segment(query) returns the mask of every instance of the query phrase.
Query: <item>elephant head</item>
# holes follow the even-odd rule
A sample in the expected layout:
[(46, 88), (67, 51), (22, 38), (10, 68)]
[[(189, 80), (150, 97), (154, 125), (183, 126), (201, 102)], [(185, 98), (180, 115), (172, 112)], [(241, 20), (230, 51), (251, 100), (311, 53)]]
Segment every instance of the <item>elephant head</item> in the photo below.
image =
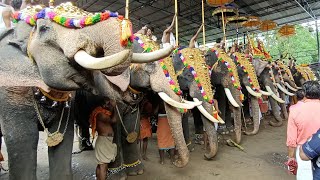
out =
[[(211, 67), (211, 81), (212, 85), (216, 87), (216, 93), (220, 92), (218, 96), (219, 108), (221, 112), (221, 117), (225, 120), (226, 124), (232, 124), (231, 119), (231, 114), (226, 112), (228, 102), (226, 101), (225, 96), (226, 96), (232, 106), (229, 107), (233, 110), (234, 122), (235, 139), (236, 143), (240, 143), (242, 131), (241, 130), (242, 123), (241, 120), (241, 109), (242, 102), (241, 104), (242, 97), (241, 86), (237, 70), (237, 66), (233, 61), (223, 50), (216, 48), (212, 48), (207, 52), (206, 57), (206, 61), (207, 65)], [(219, 91), (222, 90), (222, 92)]]
[(237, 52), (236, 52), (231, 55), (237, 65), (237, 68), (240, 80), (242, 84), (242, 87), (245, 87), (244, 94), (248, 95), (251, 104), (253, 120), (254, 128), (252, 132), (244, 132), (248, 135), (254, 135), (258, 133), (259, 129), (260, 122), (259, 115), (259, 106), (258, 99), (261, 98), (260, 87), (256, 73), (253, 65), (250, 61), (250, 59), (245, 57), (245, 55)]
[(190, 96), (196, 100), (202, 100), (203, 102), (202, 106), (198, 106), (199, 111), (202, 113), (202, 120), (208, 136), (209, 142), (209, 147), (204, 155), (206, 159), (212, 159), (216, 154), (218, 149), (217, 134), (214, 122), (215, 123), (224, 123), (224, 121), (218, 116), (213, 104), (214, 103), (213, 98), (214, 95), (212, 90), (209, 71), (207, 67), (203, 53), (199, 49), (193, 48), (186, 48), (184, 49), (179, 49), (177, 53), (174, 54), (173, 59), (174, 69), (178, 76), (179, 84), (182, 90), (189, 92)]
[[(47, 8), (43, 9), (34, 16), (36, 21), (34, 28), (30, 35), (27, 45), (27, 52), (34, 60), (45, 83), (52, 88), (63, 90), (74, 90), (80, 87), (87, 87), (88, 82), (92, 82), (92, 70), (99, 70), (106, 75), (106, 80), (108, 79), (123, 90), (126, 89), (129, 83), (129, 71), (126, 71), (131, 62), (142, 63), (155, 61), (159, 57), (167, 56), (171, 52), (156, 52), (157, 58), (153, 55), (149, 56), (136, 53), (132, 53), (132, 40), (131, 23), (118, 14), (107, 11), (102, 13), (91, 14), (75, 7), (68, 3), (58, 6), (53, 9)], [(18, 15), (17, 19), (28, 19), (26, 15)], [(121, 76), (123, 81), (116, 81), (114, 76)]]
[[(279, 97), (279, 95), (276, 86), (275, 76), (277, 75), (275, 71), (274, 72), (271, 63), (268, 63), (262, 71), (258, 77), (259, 77), (260, 84), (261, 84), (263, 88), (265, 88), (267, 92), (272, 98), (268, 98), (271, 105), (273, 115), (275, 118), (277, 122), (270, 121), (270, 124), (273, 126), (281, 126), (283, 122), (283, 120), (280, 115), (280, 111), (278, 105), (278, 103), (282, 103), (281, 104), (285, 103), (285, 101)], [(260, 59), (259, 59), (255, 59), (252, 61), (264, 61)], [(258, 64), (260, 63), (255, 63)]]
[(312, 71), (311, 68), (306, 65), (293, 65), (290, 69), (293, 76), (294, 80), (297, 85), (297, 86), (301, 87), (302, 86), (304, 82), (311, 80), (316, 80), (316, 76), (315, 75)]
[(295, 84), (295, 81), (289, 68), (287, 65), (285, 65), (283, 61), (276, 61), (276, 63), (280, 69), (281, 74), (284, 81), (286, 87), (293, 92), (295, 92), (299, 89), (301, 88), (299, 87)]

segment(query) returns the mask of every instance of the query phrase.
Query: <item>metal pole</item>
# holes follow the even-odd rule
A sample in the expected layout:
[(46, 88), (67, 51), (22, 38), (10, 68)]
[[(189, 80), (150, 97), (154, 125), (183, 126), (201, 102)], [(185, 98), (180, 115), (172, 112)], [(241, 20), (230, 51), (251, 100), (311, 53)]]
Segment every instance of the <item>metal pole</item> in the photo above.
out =
[(317, 44), (318, 58), (318, 62), (320, 62), (320, 55), (319, 42), (319, 38), (318, 27), (317, 18), (315, 22), (316, 26), (316, 32), (317, 40)]
[(125, 13), (125, 19), (129, 19), (129, 0), (126, 0)]
[(202, 26), (203, 34), (203, 45), (205, 50), (206, 45), (205, 36), (205, 22), (204, 17), (205, 19), (204, 15), (205, 17), (204, 10), (204, 0), (202, 0), (202, 22), (203, 28)]
[(175, 23), (176, 37), (176, 45), (178, 48), (179, 44), (179, 41), (178, 36), (179, 38), (178, 33), (178, 0), (175, 0), (175, 16), (176, 14)]

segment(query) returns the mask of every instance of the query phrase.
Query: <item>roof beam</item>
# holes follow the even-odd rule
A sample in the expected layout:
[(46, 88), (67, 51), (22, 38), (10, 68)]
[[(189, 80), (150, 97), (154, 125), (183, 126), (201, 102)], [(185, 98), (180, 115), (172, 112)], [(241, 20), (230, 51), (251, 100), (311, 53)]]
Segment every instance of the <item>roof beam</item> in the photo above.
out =
[(306, 11), (307, 14), (314, 20), (318, 19), (317, 18), (313, 12), (313, 11), (309, 4), (307, 0), (295, 0), (296, 3), (305, 11)]

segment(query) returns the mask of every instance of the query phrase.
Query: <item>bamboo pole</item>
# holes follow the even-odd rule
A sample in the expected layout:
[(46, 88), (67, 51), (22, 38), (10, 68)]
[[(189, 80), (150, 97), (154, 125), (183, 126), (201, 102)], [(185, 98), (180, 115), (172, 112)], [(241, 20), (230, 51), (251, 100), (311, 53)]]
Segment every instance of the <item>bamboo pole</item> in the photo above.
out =
[(129, 17), (129, 0), (126, 0), (125, 14), (125, 19), (128, 19)]
[(176, 46), (180, 45), (179, 44), (178, 40), (179, 42), (178, 35), (178, 0), (175, 0), (175, 13), (176, 17), (175, 20), (175, 24), (176, 38)]
[(203, 28), (202, 26), (203, 32), (203, 45), (205, 50), (206, 45), (205, 36), (205, 24), (204, 17), (205, 19), (205, 15), (204, 11), (205, 13), (204, 8), (204, 0), (202, 0), (202, 22)]
[(224, 37), (223, 38), (225, 45), (223, 49), (225, 50), (227, 42), (226, 41), (226, 35), (225, 24), (224, 13), (222, 9), (222, 19), (223, 29)]

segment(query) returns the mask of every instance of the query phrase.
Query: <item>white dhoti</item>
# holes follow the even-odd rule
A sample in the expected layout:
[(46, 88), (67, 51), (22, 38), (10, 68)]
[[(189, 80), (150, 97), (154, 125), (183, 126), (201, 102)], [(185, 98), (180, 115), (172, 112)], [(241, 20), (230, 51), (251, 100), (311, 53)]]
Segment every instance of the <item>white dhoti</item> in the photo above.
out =
[(311, 161), (305, 161), (301, 160), (299, 153), (300, 149), (300, 147), (299, 145), (296, 149), (296, 159), (298, 166), (296, 178), (298, 180), (313, 180), (312, 165)]
[(97, 162), (97, 164), (107, 164), (114, 161), (117, 154), (117, 146), (114, 142), (113, 144), (113, 137), (99, 136), (98, 135), (95, 145), (95, 154)]

